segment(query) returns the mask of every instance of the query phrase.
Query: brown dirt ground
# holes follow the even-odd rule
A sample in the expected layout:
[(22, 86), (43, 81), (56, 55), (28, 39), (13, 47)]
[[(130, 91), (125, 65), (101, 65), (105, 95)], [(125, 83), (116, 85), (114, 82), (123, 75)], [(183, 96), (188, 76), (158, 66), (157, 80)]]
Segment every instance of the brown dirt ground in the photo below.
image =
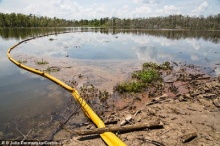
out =
[[(168, 74), (163, 74), (164, 82), (162, 91), (149, 89), (141, 94), (125, 94), (119, 97), (119, 95), (113, 92), (113, 87), (118, 83), (129, 79), (129, 76), (132, 71), (140, 69), (140, 63), (129, 62), (117, 63), (117, 61), (109, 62), (95, 62), (86, 61), (82, 62), (78, 60), (67, 58), (56, 59), (52, 58), (43, 58), (50, 63), (47, 65), (37, 65), (36, 62), (42, 58), (32, 57), (34, 56), (15, 55), (15, 60), (27, 60), (26, 65), (42, 70), (46, 70), (47, 66), (54, 66), (58, 67), (62, 70), (58, 72), (52, 72), (51, 74), (72, 86), (76, 87), (78, 89), (83, 85), (93, 84), (97, 88), (101, 90), (106, 90), (112, 94), (112, 98), (107, 100), (109, 104), (100, 115), (104, 121), (117, 121), (117, 125), (120, 125), (121, 121), (130, 115), (132, 116), (132, 120), (126, 124), (129, 125), (140, 123), (146, 123), (150, 121), (158, 121), (165, 126), (161, 129), (157, 129), (151, 130), (147, 129), (125, 133), (117, 133), (119, 137), (123, 141), (128, 145), (167, 145), (171, 146), (182, 145), (192, 146), (197, 145), (205, 145), (207, 146), (220, 145), (220, 77), (213, 77), (207, 74), (200, 73), (199, 69), (196, 67), (182, 65), (182, 67), (177, 67), (176, 70)], [(73, 135), (71, 139), (63, 140), (63, 145), (105, 145), (105, 144), (98, 135), (86, 136), (79, 136)], [(185, 143), (182, 142), (186, 135), (191, 133), (196, 132), (197, 137)], [(92, 123), (88, 126), (82, 127), (89, 129), (95, 128)], [(184, 74), (185, 78), (180, 81), (180, 74)], [(61, 132), (55, 137), (59, 140), (59, 135), (66, 135)], [(81, 73), (82, 78), (78, 77)], [(139, 111), (135, 117), (134, 114)], [(151, 92), (155, 92), (154, 96)]]

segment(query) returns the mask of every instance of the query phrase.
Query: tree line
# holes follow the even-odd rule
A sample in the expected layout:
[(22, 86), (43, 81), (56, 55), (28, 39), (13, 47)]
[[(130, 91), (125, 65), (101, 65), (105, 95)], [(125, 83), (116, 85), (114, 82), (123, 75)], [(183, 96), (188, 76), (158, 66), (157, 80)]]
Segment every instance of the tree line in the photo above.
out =
[(200, 30), (220, 30), (220, 14), (216, 14), (218, 15), (213, 15), (206, 17), (206, 18), (202, 16), (198, 17), (192, 17), (180, 15), (172, 15), (165, 17), (159, 17), (143, 18), (139, 18), (129, 19), (131, 18), (124, 19), (120, 19), (115, 17), (111, 18), (105, 18), (89, 20), (85, 20), (83, 19), (78, 21), (74, 21), (74, 26), (78, 26), (78, 27), (82, 26), (86, 26), (107, 27), (113, 28), (130, 29), (179, 29)]
[(132, 29), (178, 29), (201, 30), (220, 30), (220, 14), (212, 15), (206, 17), (202, 16), (196, 17), (192, 17), (180, 15), (172, 15), (164, 17), (139, 18), (129, 19), (131, 18), (126, 18), (122, 19), (114, 17), (110, 18), (106, 17), (106, 18), (87, 20), (88, 19), (74, 20), (70, 20), (60, 19), (55, 17), (51, 18), (43, 16), (36, 16), (32, 14), (28, 15), (11, 13), (12, 14), (8, 14), (0, 13), (0, 27), (100, 27), (109, 28)]
[(69, 31), (67, 32), (74, 31), (93, 32), (107, 34), (111, 34), (115, 35), (120, 34), (128, 34), (145, 36), (148, 35), (159, 37), (165, 37), (169, 39), (176, 40), (188, 38), (204, 39), (204, 40), (213, 42), (214, 43), (220, 43), (220, 35), (219, 31), (200, 31), (180, 30), (171, 31), (167, 30), (155, 30), (157, 29), (151, 30), (131, 29), (112, 29), (96, 27), (92, 28), (88, 27), (44, 27), (36, 28), (32, 27), (30, 28), (15, 28), (11, 29), (11, 28), (0, 29), (0, 37), (7, 39), (13, 38), (18, 39), (24, 39), (28, 37), (36, 37), (43, 34), (44, 35), (54, 33), (64, 32)]
[(64, 27), (73, 26), (73, 21), (69, 20), (61, 19), (54, 17), (55, 18), (51, 18), (44, 16), (37, 16), (32, 14), (28, 15), (17, 13), (19, 14), (13, 13), (8, 14), (0, 13), (0, 27)]

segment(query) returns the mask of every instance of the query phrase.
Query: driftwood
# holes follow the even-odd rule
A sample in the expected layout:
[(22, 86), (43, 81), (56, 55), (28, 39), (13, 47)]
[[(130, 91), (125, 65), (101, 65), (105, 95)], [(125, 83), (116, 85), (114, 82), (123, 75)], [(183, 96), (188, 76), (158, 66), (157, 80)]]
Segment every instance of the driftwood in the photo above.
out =
[(147, 128), (150, 129), (154, 129), (163, 128), (163, 125), (161, 125), (157, 122), (153, 121), (155, 122), (152, 122), (146, 123), (133, 125), (123, 126), (116, 126), (101, 128), (94, 129), (88, 130), (75, 130), (74, 132), (78, 134), (79, 135), (86, 135), (97, 134), (101, 134), (105, 132), (118, 132), (118, 131), (122, 132), (126, 132), (138, 130)]
[(130, 115), (126, 117), (125, 120), (123, 120), (120, 124), (120, 126), (126, 125), (128, 123), (132, 120), (132, 116)]
[(191, 133), (185, 135), (181, 137), (182, 139), (182, 143), (186, 143), (192, 140), (197, 137), (197, 133), (195, 132)]
[(211, 78), (209, 77), (200, 77), (196, 78), (196, 80), (206, 80)]

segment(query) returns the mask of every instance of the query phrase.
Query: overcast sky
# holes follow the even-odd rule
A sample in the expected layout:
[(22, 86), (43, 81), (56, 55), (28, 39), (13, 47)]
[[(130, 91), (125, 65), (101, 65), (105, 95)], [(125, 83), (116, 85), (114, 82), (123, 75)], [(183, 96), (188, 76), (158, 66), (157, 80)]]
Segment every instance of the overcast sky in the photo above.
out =
[(199, 16), (201, 15), (206, 16), (220, 13), (220, 0), (0, 0), (0, 12), (7, 13), (16, 12), (14, 13), (34, 14), (38, 16), (44, 16), (62, 18), (70, 20), (74, 19), (78, 20), (83, 19), (90, 19), (108, 17), (129, 18), (163, 16), (174, 14), (179, 14), (193, 16)]

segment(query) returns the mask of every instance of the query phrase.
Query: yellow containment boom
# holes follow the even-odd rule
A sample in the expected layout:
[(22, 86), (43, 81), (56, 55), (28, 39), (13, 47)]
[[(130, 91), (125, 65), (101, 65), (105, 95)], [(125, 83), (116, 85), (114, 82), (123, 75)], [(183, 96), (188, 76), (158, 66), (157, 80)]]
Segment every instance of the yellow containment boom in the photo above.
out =
[[(22, 41), (20, 42), (8, 49), (7, 54), (8, 59), (21, 68), (22, 68), (33, 73), (40, 75), (49, 79), (57, 84), (61, 86), (65, 89), (69, 91), (72, 95), (79, 103), (81, 105), (82, 109), (84, 112), (98, 128), (104, 128), (105, 126), (104, 122), (99, 118), (99, 117), (86, 102), (79, 94), (77, 90), (76, 89), (71, 87), (63, 82), (47, 73), (45, 73), (41, 71), (24, 65), (20, 63), (14, 59), (10, 56), (10, 52), (16, 47), (21, 44), (28, 41), (35, 39), (37, 37), (33, 37)], [(105, 132), (101, 134), (100, 135), (103, 140), (104, 140), (107, 145), (112, 146), (125, 146), (126, 144), (117, 137), (114, 133), (110, 132)], [(48, 36), (48, 35), (41, 35), (43, 36), (39, 36), (39, 37)], [(55, 34), (49, 34), (49, 35), (53, 35), (58, 33), (53, 33)], [(63, 33), (67, 33), (69, 32), (65, 32)]]

